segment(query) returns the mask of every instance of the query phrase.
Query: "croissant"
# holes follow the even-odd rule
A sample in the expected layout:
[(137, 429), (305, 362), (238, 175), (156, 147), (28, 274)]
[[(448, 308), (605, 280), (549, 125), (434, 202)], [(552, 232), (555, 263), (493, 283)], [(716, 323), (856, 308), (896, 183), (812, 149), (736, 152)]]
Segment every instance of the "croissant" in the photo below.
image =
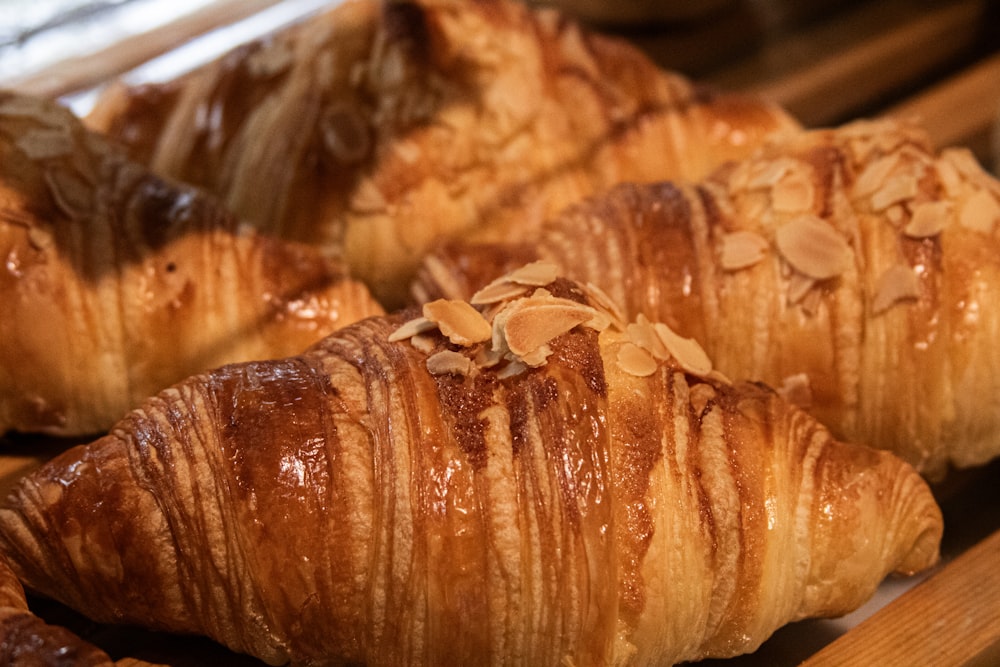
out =
[(134, 156), (157, 171), (215, 192), (242, 218), (270, 233), (316, 245), (345, 257), (351, 273), (365, 282), (388, 309), (402, 305), (419, 258), (435, 238), (481, 228), (500, 229), (516, 236), (516, 228), (534, 225), (578, 198), (619, 181), (701, 176), (726, 159), (744, 155), (766, 136), (799, 127), (785, 112), (771, 104), (731, 94), (713, 94), (658, 68), (632, 45), (584, 31), (552, 10), (537, 12), (510, 0), (469, 2), (453, 0), (353, 0), (165, 83), (110, 87), (86, 118), (90, 126), (130, 146)]
[(6, 264), (0, 280), (0, 434), (12, 429), (65, 436), (103, 432), (143, 399), (189, 375), (234, 361), (299, 353), (337, 327), (382, 311), (364, 285), (347, 277), (342, 267), (312, 248), (269, 238), (243, 227), (217, 201), (191, 188), (159, 178), (113, 149), (106, 140), (86, 130), (70, 111), (51, 102), (0, 92), (0, 255)]
[(623, 325), (601, 296), (534, 264), (510, 276), (511, 284), (482, 307), (442, 299), (416, 311), (360, 321), (336, 332), (303, 354), (280, 360), (229, 365), (183, 381), (143, 403), (102, 439), (66, 452), (22, 480), (0, 511), (0, 551), (26, 587), (76, 608), (99, 622), (136, 624), (178, 633), (199, 633), (272, 664), (664, 664), (752, 651), (779, 625), (807, 616), (842, 614), (862, 603), (889, 572), (915, 572), (936, 562), (942, 526), (940, 512), (924, 479), (892, 453), (837, 442), (821, 424), (762, 385), (730, 382), (713, 370), (698, 345), (647, 319)]
[(921, 127), (902, 121), (858, 121), (839, 128), (809, 131), (774, 142), (749, 159), (724, 167), (700, 183), (626, 184), (567, 210), (520, 243), (494, 244), (454, 241), (428, 255), (414, 289), (417, 300), (466, 297), (512, 266), (538, 259), (553, 261), (567, 276), (600, 286), (629, 318), (641, 313), (699, 341), (724, 373), (765, 381), (810, 410), (840, 438), (893, 450), (932, 478), (943, 475), (949, 464), (968, 468), (1000, 454), (1000, 354), (997, 349), (1000, 312), (989, 304), (1000, 286), (1000, 245), (996, 228), (1000, 213), (1000, 185), (963, 149), (934, 150)]

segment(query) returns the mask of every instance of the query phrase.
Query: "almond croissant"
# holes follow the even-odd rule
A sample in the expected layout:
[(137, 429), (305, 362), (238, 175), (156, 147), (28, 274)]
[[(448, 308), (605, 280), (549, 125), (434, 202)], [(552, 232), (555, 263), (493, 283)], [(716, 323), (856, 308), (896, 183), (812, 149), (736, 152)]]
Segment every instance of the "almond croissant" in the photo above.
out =
[(25, 585), (104, 622), (139, 624), (178, 633), (200, 633), (273, 664), (507, 664), (546, 665), (663, 664), (752, 651), (781, 624), (808, 616), (841, 614), (864, 602), (888, 572), (914, 572), (935, 562), (942, 528), (940, 513), (925, 482), (911, 467), (887, 452), (840, 443), (812, 418), (760, 385), (732, 385), (715, 373), (698, 347), (649, 320), (625, 326), (575, 284), (559, 279), (542, 287), (549, 274), (535, 266), (515, 276), (523, 293), (476, 309), (457, 300), (428, 303), (421, 317), (370, 318), (336, 332), (306, 353), (282, 360), (231, 365), (184, 381), (152, 398), (92, 445), (68, 451), (23, 480), (0, 512), (0, 549)]
[(757, 100), (702, 91), (680, 76), (662, 71), (631, 45), (584, 31), (552, 11), (537, 12), (510, 0), (351, 0), (269, 38), (243, 46), (221, 59), (167, 83), (111, 87), (87, 118), (91, 126), (131, 146), (136, 157), (157, 171), (215, 192), (240, 216), (268, 232), (342, 252), (353, 274), (366, 282), (386, 307), (400, 306), (420, 256), (434, 239), (480, 226), (529, 227), (582, 196), (620, 181), (700, 176), (726, 159), (744, 155), (765, 136), (798, 126), (782, 110)]
[(724, 168), (700, 184), (672, 183), (621, 187), (566, 211), (522, 243), (499, 244), (453, 243), (428, 256), (415, 290), (418, 299), (467, 296), (509, 268), (538, 258), (553, 261), (571, 278), (599, 285), (631, 318), (641, 313), (699, 341), (725, 374), (764, 381), (808, 408), (840, 438), (893, 450), (933, 478), (942, 475), (949, 464), (974, 466), (1000, 454), (1000, 310), (991, 305), (1000, 285), (1000, 186), (964, 149), (933, 150), (923, 130), (908, 123), (859, 121), (838, 129), (810, 131), (773, 143), (752, 158)]
[(54, 104), (11, 94), (0, 94), (0, 255), (4, 260), (0, 281), (0, 434), (10, 429), (72, 435), (105, 431), (141, 400), (189, 375), (232, 361), (284, 356), (300, 352), (338, 327), (382, 310), (361, 283), (348, 279), (340, 267), (311, 248), (269, 238), (243, 228), (217, 202), (192, 188), (162, 180), (112, 148), (106, 140), (88, 131), (68, 110)]

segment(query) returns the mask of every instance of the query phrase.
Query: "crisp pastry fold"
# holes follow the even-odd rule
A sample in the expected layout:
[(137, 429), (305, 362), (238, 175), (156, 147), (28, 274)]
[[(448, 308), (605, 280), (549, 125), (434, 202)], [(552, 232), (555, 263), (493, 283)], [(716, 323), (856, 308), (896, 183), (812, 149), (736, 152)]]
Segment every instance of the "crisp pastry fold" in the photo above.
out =
[(237, 215), (269, 233), (315, 245), (344, 256), (352, 274), (364, 280), (388, 309), (401, 305), (418, 259), (436, 238), (488, 228), (513, 236), (581, 197), (620, 181), (700, 177), (723, 161), (745, 155), (765, 137), (799, 127), (784, 111), (761, 100), (703, 90), (679, 75), (662, 70), (628, 43), (586, 31), (553, 11), (534, 11), (517, 1), (351, 0), (166, 83), (110, 87), (87, 118), (92, 127), (127, 145), (135, 157), (161, 173), (215, 192)]
[(624, 324), (598, 294), (533, 265), (513, 277), (515, 287), (479, 306), (441, 300), (411, 314), (362, 320), (333, 334), (305, 353), (280, 360), (234, 364), (183, 381), (151, 398), (95, 443), (67, 451), (21, 481), (0, 512), (0, 549), (23, 584), (103, 622), (138, 624), (172, 632), (199, 633), (273, 664), (665, 664), (752, 651), (780, 625), (803, 617), (843, 614), (862, 603), (889, 572), (913, 573), (936, 562), (942, 518), (926, 483), (912, 467), (887, 452), (837, 442), (822, 425), (762, 385), (730, 382), (715, 372), (698, 347), (648, 319)]
[(67, 436), (103, 432), (146, 397), (190, 375), (228, 362), (286, 356), (303, 350), (339, 326), (382, 311), (365, 286), (347, 276), (342, 266), (309, 247), (264, 236), (245, 227), (213, 198), (193, 188), (158, 177), (85, 128), (67, 109), (49, 102), (8, 93), (0, 95), (0, 256), (5, 260), (0, 279), (0, 433), (12, 430)]
[(805, 407), (839, 437), (895, 451), (930, 477), (940, 477), (949, 466), (976, 466), (1000, 454), (1000, 353), (995, 343), (1000, 329), (1000, 312), (991, 302), (1000, 285), (1000, 185), (963, 148), (935, 149), (919, 126), (898, 121), (859, 121), (840, 128), (809, 131), (771, 143), (749, 159), (726, 166), (699, 183), (678, 181), (647, 185), (624, 185), (569, 209), (518, 243), (490, 244), (456, 241), (428, 255), (415, 288), (419, 299), (468, 296), (512, 266), (542, 258), (555, 263), (570, 277), (599, 286), (632, 318), (641, 313), (699, 341), (724, 373), (764, 381)]

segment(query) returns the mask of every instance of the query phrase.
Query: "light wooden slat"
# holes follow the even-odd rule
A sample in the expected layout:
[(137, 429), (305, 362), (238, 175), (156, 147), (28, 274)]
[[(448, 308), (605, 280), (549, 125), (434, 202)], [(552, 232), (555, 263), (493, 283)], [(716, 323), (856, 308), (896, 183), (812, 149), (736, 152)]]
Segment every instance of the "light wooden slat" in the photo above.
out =
[(881, 667), (953, 667), (972, 664), (997, 664), (988, 662), (1000, 652), (1000, 530), (967, 551), (922, 583), (879, 610), (875, 614), (804, 662), (802, 667), (853, 667), (859, 665), (877, 665)]
[(969, 147), (986, 166), (996, 171), (1000, 165), (1000, 78), (1000, 54), (992, 56), (884, 111), (884, 115), (916, 119), (927, 129), (939, 147), (962, 145)]
[(85, 56), (64, 60), (42, 70), (2, 82), (3, 87), (24, 93), (43, 97), (56, 98), (91, 88), (169, 51), (198, 36), (249, 17), (281, 2), (281, 0), (217, 0), (207, 6), (184, 17), (123, 40), (110, 47)]
[(828, 125), (868, 110), (904, 86), (919, 82), (920, 78), (947, 65), (974, 48), (980, 36), (982, 23), (988, 13), (988, 3), (981, 0), (966, 0), (961, 2), (915, 6), (907, 2), (866, 3), (857, 9), (823, 22), (819, 26), (770, 41), (755, 56), (713, 75), (710, 80), (724, 88), (748, 90), (778, 102), (809, 126)]

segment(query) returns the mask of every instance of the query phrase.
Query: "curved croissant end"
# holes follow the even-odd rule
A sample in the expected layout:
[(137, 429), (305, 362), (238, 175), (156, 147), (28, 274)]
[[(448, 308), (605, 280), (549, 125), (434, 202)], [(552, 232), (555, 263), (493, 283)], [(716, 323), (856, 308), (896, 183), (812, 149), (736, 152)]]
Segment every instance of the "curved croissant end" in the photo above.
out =
[(301, 351), (340, 326), (382, 311), (365, 287), (316, 250), (250, 232), (204, 192), (162, 179), (127, 159), (105, 139), (87, 131), (68, 110), (52, 102), (0, 92), (0, 256), (6, 257), (6, 270), (0, 272), (0, 433), (13, 430), (68, 436), (104, 432), (143, 399), (185, 377), (228, 362), (285, 356)]
[(921, 128), (896, 121), (859, 121), (838, 128), (797, 133), (772, 142), (748, 159), (726, 166), (700, 183), (626, 184), (570, 208), (518, 243), (452, 242), (425, 259), (415, 291), (419, 299), (464, 298), (510, 268), (536, 260), (553, 261), (567, 277), (600, 286), (631, 319), (641, 313), (699, 341), (721, 370), (732, 376), (765, 381), (807, 409), (841, 438), (893, 451), (933, 479), (953, 467), (978, 466), (1000, 454), (1000, 349), (995, 344), (1000, 312), (988, 304), (1000, 287), (1000, 185), (965, 149), (934, 150)]
[(910, 466), (885, 452), (839, 443), (819, 424), (763, 386), (730, 383), (712, 369), (699, 347), (647, 319), (624, 325), (591, 291), (561, 279), (550, 283), (546, 267), (536, 265), (495, 290), (478, 308), (457, 301), (436, 301), (414, 318), (371, 318), (343, 329), (301, 356), (228, 366), (180, 383), (146, 402), (96, 443), (67, 452), (23, 481), (0, 512), (0, 548), (25, 584), (103, 621), (136, 623), (168, 631), (201, 633), (274, 664), (323, 660), (382, 664), (552, 664), (668, 663), (751, 651), (780, 625), (805, 616), (846, 613), (868, 597), (887, 573), (925, 568), (936, 560), (942, 517), (927, 486)]

